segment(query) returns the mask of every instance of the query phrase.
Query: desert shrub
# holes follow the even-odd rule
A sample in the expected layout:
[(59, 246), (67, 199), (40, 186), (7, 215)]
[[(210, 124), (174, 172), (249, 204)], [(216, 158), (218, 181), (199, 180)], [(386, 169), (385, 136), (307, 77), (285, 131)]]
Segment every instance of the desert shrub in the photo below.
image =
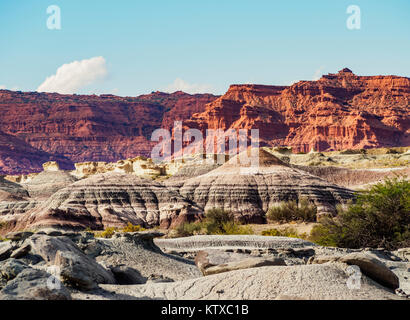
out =
[(194, 235), (198, 234), (217, 235), (240, 235), (253, 234), (253, 230), (250, 226), (246, 226), (235, 222), (234, 216), (229, 212), (219, 209), (215, 209), (207, 210), (204, 220), (201, 222), (188, 223), (184, 223), (178, 226), (174, 231), (174, 235), (177, 237), (185, 237)]
[(265, 236), (277, 236), (284, 237), (299, 238), (303, 239), (307, 238), (307, 234), (306, 233), (300, 234), (296, 231), (296, 229), (289, 227), (278, 230), (279, 229), (274, 228), (262, 231), (262, 235)]
[(203, 223), (206, 231), (206, 234), (223, 234), (224, 232), (224, 224), (230, 222), (234, 223), (234, 216), (229, 212), (222, 209), (214, 208), (215, 209), (208, 210), (205, 215), (205, 219)]
[(9, 223), (7, 222), (0, 222), (0, 230), (3, 230), (8, 228), (9, 227)]
[(339, 152), (341, 153), (339, 154), (346, 155), (352, 155), (357, 154), (361, 154), (364, 152), (360, 151), (363, 149), (356, 150), (358, 149), (347, 149)]
[(174, 230), (174, 236), (177, 237), (187, 237), (195, 235), (200, 233), (202, 229), (202, 223), (199, 222), (187, 223), (188, 222), (180, 224), (178, 227), (177, 226)]
[(112, 227), (108, 227), (103, 231), (99, 232), (95, 232), (95, 236), (101, 238), (112, 238), (112, 236), (119, 230), (116, 228)]
[(373, 247), (371, 248), (383, 247), (392, 250), (402, 247), (406, 247), (410, 246), (410, 182), (403, 178), (394, 178), (375, 185), (369, 190), (357, 195), (357, 199), (356, 203), (350, 206), (345, 210), (339, 209), (337, 218), (327, 218), (321, 221), (319, 225), (313, 228), (310, 239), (315, 242), (321, 245), (350, 248)]
[(254, 234), (253, 230), (250, 226), (242, 225), (233, 221), (227, 221), (229, 222), (224, 222), (222, 227), (223, 231), (222, 232), (217, 234), (228, 235), (247, 235)]
[(124, 233), (131, 232), (135, 232), (143, 231), (147, 230), (145, 229), (139, 225), (134, 225), (129, 222), (128, 222), (127, 226), (120, 230), (120, 231)]
[(316, 206), (310, 203), (307, 198), (302, 198), (298, 203), (295, 201), (282, 202), (279, 206), (270, 208), (267, 214), (267, 219), (274, 222), (279, 222), (281, 223), (295, 221), (312, 222), (316, 221), (317, 210)]

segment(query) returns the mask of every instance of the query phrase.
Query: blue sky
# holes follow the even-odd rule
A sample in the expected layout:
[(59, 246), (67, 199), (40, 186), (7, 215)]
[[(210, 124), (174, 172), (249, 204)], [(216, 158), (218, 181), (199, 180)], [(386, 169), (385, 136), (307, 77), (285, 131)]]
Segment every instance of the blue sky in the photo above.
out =
[[(290, 84), (297, 80), (311, 80), (318, 74), (335, 72), (347, 66), (360, 75), (392, 74), (410, 76), (410, 1), (405, 0), (387, 1), (365, 0), (298, 1), (248, 0), (152, 0), (148, 1), (130, 0), (105, 1), (91, 0), (0, 0), (0, 87), (25, 91), (34, 91), (62, 65), (95, 57), (103, 57), (107, 74), (78, 89), (76, 93), (112, 93), (125, 96), (133, 96), (158, 90), (172, 90), (170, 86), (176, 79), (193, 90), (223, 94), (232, 83)], [(46, 10), (49, 5), (58, 5), (61, 9), (61, 30), (50, 30), (46, 28), (47, 15)], [(350, 30), (346, 27), (347, 7), (353, 4), (361, 8), (361, 30)]]

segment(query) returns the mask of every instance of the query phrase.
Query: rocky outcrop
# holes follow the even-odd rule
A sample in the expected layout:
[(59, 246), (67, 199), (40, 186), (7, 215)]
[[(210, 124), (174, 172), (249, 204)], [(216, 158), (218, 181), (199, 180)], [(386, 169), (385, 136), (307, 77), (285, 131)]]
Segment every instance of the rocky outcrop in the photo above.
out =
[[(0, 259), (0, 299), (45, 299), (49, 300), (70, 299), (113, 299), (198, 299), (257, 300), (292, 299), (317, 300), (326, 299), (405, 300), (409, 289), (407, 258), (400, 258), (398, 252), (390, 252), (382, 249), (372, 250), (359, 249), (355, 250), (323, 247), (295, 238), (251, 236), (201, 236), (178, 239), (152, 239), (164, 235), (156, 232), (115, 233), (111, 239), (96, 238), (89, 232), (65, 232), (52, 229), (36, 233), (14, 234), (12, 242), (0, 243), (0, 248), (10, 248), (9, 253)], [(182, 251), (165, 253), (155, 243), (173, 250), (192, 250), (195, 255), (188, 258), (181, 256)], [(383, 281), (395, 279), (395, 274), (399, 279), (400, 288), (395, 292)], [(201, 267), (206, 273), (210, 271), (224, 272), (220, 274), (201, 276)], [(26, 247), (25, 253), (13, 258), (10, 252), (24, 251)], [(196, 254), (198, 269), (193, 262)]]
[(383, 146), (410, 146), (409, 123), (410, 79), (405, 77), (389, 76), (357, 76), (346, 68), (337, 73), (324, 76), (319, 81), (300, 81), (288, 87), (280, 86), (245, 85), (232, 85), (224, 96), (207, 105), (205, 112), (195, 115), (184, 123), (187, 127), (200, 129), (205, 133), (205, 129), (259, 129), (261, 142), (264, 145), (275, 146), (279, 145), (292, 147), (294, 152), (308, 152), (313, 149), (317, 151), (368, 148)]
[(227, 272), (244, 269), (256, 268), (266, 266), (286, 266), (286, 264), (283, 260), (279, 258), (273, 259), (267, 259), (256, 257), (251, 258), (247, 257), (239, 259), (224, 261), (218, 264), (217, 260), (221, 260), (223, 254), (219, 253), (215, 253), (215, 251), (199, 251), (195, 259), (195, 262), (197, 266), (201, 271), (204, 276)]
[(240, 270), (193, 279), (169, 283), (159, 283), (140, 285), (122, 286), (104, 285), (100, 286), (105, 290), (106, 294), (93, 293), (77, 293), (72, 296), (78, 299), (122, 299), (126, 297), (130, 299), (185, 300), (272, 300), (293, 300), (297, 299), (306, 300), (398, 300), (403, 299), (388, 291), (364, 275), (360, 289), (354, 290), (349, 289), (346, 283), (350, 276), (346, 269), (346, 264), (336, 263), (331, 265), (313, 265), (271, 266)]
[(396, 289), (400, 287), (399, 279), (391, 270), (377, 259), (369, 255), (361, 253), (352, 253), (345, 256), (337, 257), (332, 256), (324, 257), (315, 257), (310, 260), (310, 263), (316, 263), (320, 264), (322, 263), (339, 261), (351, 265), (355, 265), (359, 267), (361, 271), (385, 286), (392, 289)]
[(83, 178), (87, 177), (91, 175), (109, 172), (114, 172), (134, 174), (143, 177), (154, 178), (159, 176), (168, 174), (168, 165), (164, 164), (155, 164), (150, 158), (140, 157), (137, 157), (129, 159), (121, 160), (113, 163), (101, 162), (93, 162), (75, 163), (75, 170), (71, 173), (75, 176), (79, 178)]
[(7, 180), (0, 176), (0, 223), (6, 223), (16, 215), (20, 215), (25, 213), (26, 211), (35, 207), (37, 203), (29, 198), (29, 195), (26, 189), (24, 189), (21, 185)]
[(201, 275), (193, 262), (183, 258), (164, 253), (154, 244), (153, 239), (164, 234), (150, 232), (117, 234), (110, 240), (96, 239), (95, 242), (90, 241), (84, 249), (86, 252), (92, 248), (99, 247), (99, 252), (94, 259), (100, 263), (106, 266), (118, 274), (119, 271), (123, 276), (126, 269), (128, 275), (133, 275), (134, 280), (137, 280), (135, 270), (138, 270), (140, 283), (145, 283), (153, 280), (157, 282), (166, 281), (175, 281), (195, 278)]
[(6, 286), (0, 291), (0, 300), (71, 300), (71, 295), (67, 288), (62, 285), (54, 288), (49, 286), (49, 280), (52, 275), (42, 270), (35, 269), (25, 266), (12, 280), (7, 282)]
[(187, 221), (193, 221), (199, 218), (203, 212), (196, 205), (180, 196), (177, 192), (170, 190), (160, 183), (154, 181), (141, 178), (131, 174), (111, 172), (94, 176), (76, 182), (58, 191), (47, 200), (34, 209), (29, 211), (15, 222), (15, 230), (44, 227), (81, 228), (103, 229), (107, 227), (121, 227), (130, 222), (135, 225), (154, 226), (161, 224), (165, 228)]
[(300, 170), (290, 167), (265, 150), (259, 149), (256, 155), (252, 155), (250, 159), (257, 158), (258, 166), (253, 168), (248, 165), (241, 163), (242, 154), (235, 157), (220, 167), (201, 176), (189, 179), (182, 183), (175, 183), (171, 181), (168, 185), (178, 189), (182, 196), (194, 202), (205, 211), (214, 208), (220, 208), (232, 212), (239, 221), (246, 222), (261, 223), (265, 221), (266, 212), (272, 207), (284, 201), (297, 200), (305, 198), (315, 204), (318, 210), (318, 215), (334, 213), (336, 204), (344, 203), (353, 198), (353, 192), (347, 189), (339, 187), (317, 177)]
[(28, 191), (30, 197), (34, 198), (38, 201), (43, 201), (49, 198), (53, 194), (59, 190), (77, 181), (78, 179), (68, 172), (56, 169), (46, 170), (33, 177), (30, 181), (19, 184), (23, 187)]

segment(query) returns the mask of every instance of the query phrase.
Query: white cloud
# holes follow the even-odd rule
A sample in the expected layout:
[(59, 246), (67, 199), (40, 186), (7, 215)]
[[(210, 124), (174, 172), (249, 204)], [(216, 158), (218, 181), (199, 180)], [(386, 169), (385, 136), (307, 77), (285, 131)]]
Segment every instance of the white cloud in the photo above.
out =
[(320, 68), (315, 71), (313, 78), (313, 80), (318, 80), (322, 77), (322, 73), (325, 67), (323, 66), (320, 67)]
[(212, 86), (207, 84), (191, 84), (179, 78), (178, 77), (175, 81), (164, 89), (165, 92), (172, 93), (178, 91), (182, 91), (190, 94), (201, 93), (210, 93), (212, 90)]
[(6, 89), (6, 86), (4, 85), (0, 85), (0, 89), (2, 90)]
[(70, 94), (78, 92), (78, 90), (98, 80), (102, 79), (107, 75), (106, 62), (104, 58), (100, 56), (101, 57), (95, 57), (79, 61), (75, 61), (67, 64), (64, 64), (58, 68), (56, 74), (49, 76), (37, 89), (38, 92), (55, 92), (63, 94)]

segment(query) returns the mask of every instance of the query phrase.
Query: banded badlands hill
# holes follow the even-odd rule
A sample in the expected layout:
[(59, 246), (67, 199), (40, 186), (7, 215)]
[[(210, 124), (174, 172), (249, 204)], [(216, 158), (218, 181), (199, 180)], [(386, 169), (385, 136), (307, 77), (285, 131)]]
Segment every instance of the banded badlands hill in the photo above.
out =
[(16, 174), (40, 172), (42, 163), (49, 161), (57, 161), (61, 168), (72, 169), (75, 162), (92, 161), (115, 161), (140, 155), (149, 156), (154, 143), (149, 140), (154, 129), (163, 127), (170, 130), (175, 120), (182, 120), (185, 128), (212, 129), (260, 129), (261, 146), (291, 146), (294, 152), (322, 151), (399, 146), (410, 146), (410, 79), (406, 77), (390, 76), (357, 76), (348, 69), (344, 69), (336, 74), (329, 74), (316, 81), (300, 81), (290, 86), (232, 85), (226, 94), (220, 97), (209, 94), (190, 95), (182, 92), (170, 94), (158, 92), (137, 97), (121, 97), (110, 95), (64, 95), (52, 93), (31, 93), (0, 90), (0, 174)]

